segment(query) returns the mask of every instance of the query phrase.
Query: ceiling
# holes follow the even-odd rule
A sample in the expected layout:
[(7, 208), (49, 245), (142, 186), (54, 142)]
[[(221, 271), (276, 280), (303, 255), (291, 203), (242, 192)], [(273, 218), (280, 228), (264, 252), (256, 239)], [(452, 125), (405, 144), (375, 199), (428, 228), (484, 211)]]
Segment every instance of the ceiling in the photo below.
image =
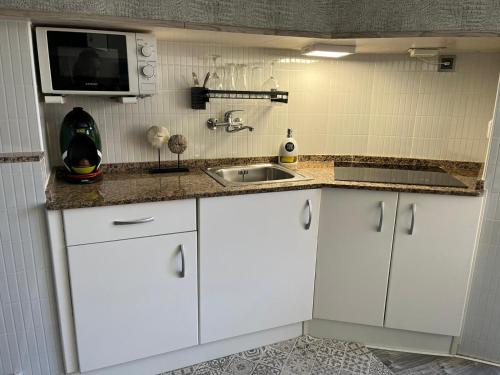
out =
[(199, 43), (208, 43), (229, 46), (268, 48), (299, 50), (310, 44), (317, 43), (323, 43), (343, 45), (356, 45), (356, 53), (407, 53), (408, 48), (443, 48), (442, 53), (471, 52), (500, 52), (500, 37), (491, 36), (463, 37), (452, 36), (428, 37), (423, 36), (380, 38), (376, 37), (349, 39), (344, 38), (334, 39), (274, 35), (254, 34), (239, 32), (229, 32), (167, 27), (151, 21), (142, 23), (121, 21), (112, 19), (106, 21), (84, 17), (58, 17), (44, 13), (36, 16), (27, 14), (32, 20), (35, 25), (56, 25), (100, 29), (131, 30), (129, 31), (153, 32), (159, 40), (166, 40)]
[(357, 53), (406, 53), (409, 48), (442, 48), (444, 53), (453, 52), (500, 52), (500, 37), (416, 37), (394, 38), (369, 38), (347, 39), (323, 39), (287, 36), (267, 35), (199, 30), (164, 28), (152, 28), (153, 32), (159, 40), (165, 40), (185, 42), (208, 43), (230, 46), (249, 47), (273, 48), (299, 50), (312, 43), (323, 43), (343, 45), (355, 45)]

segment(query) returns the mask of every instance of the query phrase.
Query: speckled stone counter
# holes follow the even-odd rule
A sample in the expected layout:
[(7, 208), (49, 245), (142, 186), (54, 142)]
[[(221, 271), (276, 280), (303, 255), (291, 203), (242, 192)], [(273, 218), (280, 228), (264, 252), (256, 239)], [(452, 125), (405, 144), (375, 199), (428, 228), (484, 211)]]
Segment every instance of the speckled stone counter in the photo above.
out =
[(44, 153), (40, 151), (41, 152), (26, 152), (4, 153), (0, 153), (0, 163), (15, 163), (30, 162), (34, 162), (42, 160), (44, 156)]
[[(61, 180), (55, 170), (50, 179), (46, 191), (46, 205), (48, 209), (54, 210), (126, 204), (194, 198), (222, 196), (328, 187), (422, 193), (447, 194), (470, 196), (479, 196), (483, 194), (483, 184), (480, 178), (482, 174), (482, 164), (476, 163), (411, 159), (341, 156), (309, 156), (302, 159), (297, 172), (312, 178), (310, 180), (293, 182), (284, 182), (224, 187), (205, 173), (202, 168), (217, 165), (240, 165), (273, 161), (273, 158), (205, 160), (188, 162), (192, 170), (187, 173), (153, 175), (148, 173), (146, 169), (152, 165), (147, 163), (137, 164), (110, 165), (104, 167), (105, 173), (103, 180), (92, 185), (74, 185)], [(452, 187), (440, 187), (420, 185), (408, 185), (362, 182), (335, 181), (334, 162), (345, 162), (382, 165), (392, 167), (403, 165), (423, 166), (437, 166), (445, 170), (468, 186), (464, 188)]]

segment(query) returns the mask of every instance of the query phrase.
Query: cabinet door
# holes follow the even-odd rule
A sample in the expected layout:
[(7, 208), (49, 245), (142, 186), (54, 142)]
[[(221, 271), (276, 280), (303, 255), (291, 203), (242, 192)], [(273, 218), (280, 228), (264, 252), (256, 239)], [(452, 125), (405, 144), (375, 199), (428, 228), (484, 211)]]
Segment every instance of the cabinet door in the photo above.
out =
[(470, 197), (401, 193), (399, 199), (386, 313), (385, 327), (447, 335), (458, 336), (460, 333), (480, 214), (482, 198)]
[[(180, 234), (159, 236), (68, 247), (72, 295), (80, 371), (86, 371), (163, 353), (197, 344), (197, 254), (196, 231)], [(182, 252), (184, 256), (184, 268), (182, 268)]]
[[(320, 190), (302, 190), (286, 192), (269, 193), (200, 199), (199, 208), (200, 282), (200, 341), (204, 343), (312, 319), (312, 312)], [(309, 220), (311, 224), (307, 230)]]
[(325, 189), (322, 193), (315, 292), (314, 318), (340, 321), (379, 326), (383, 326), (385, 305), (392, 247), (393, 235), (398, 193), (373, 191)]

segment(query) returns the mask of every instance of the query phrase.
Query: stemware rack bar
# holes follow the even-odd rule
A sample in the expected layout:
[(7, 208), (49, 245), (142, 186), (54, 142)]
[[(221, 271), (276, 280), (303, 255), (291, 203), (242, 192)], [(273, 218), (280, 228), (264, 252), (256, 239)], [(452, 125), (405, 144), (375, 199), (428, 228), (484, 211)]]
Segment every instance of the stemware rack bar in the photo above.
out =
[(230, 90), (213, 90), (201, 87), (191, 87), (191, 109), (206, 109), (206, 103), (210, 101), (210, 99), (216, 98), (225, 99), (267, 99), (273, 102), (288, 103), (288, 97), (289, 93), (285, 91), (252, 91)]

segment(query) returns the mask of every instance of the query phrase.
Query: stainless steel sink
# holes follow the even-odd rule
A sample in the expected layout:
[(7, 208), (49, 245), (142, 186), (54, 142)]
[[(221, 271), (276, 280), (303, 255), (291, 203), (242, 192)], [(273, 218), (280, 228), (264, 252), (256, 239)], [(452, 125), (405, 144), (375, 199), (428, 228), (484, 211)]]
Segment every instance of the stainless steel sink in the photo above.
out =
[(258, 164), (238, 166), (220, 167), (215, 167), (206, 169), (206, 173), (223, 185), (226, 186), (234, 186), (252, 184), (261, 184), (283, 182), (291, 182), (308, 180), (312, 179), (277, 164), (269, 163), (264, 164)]

